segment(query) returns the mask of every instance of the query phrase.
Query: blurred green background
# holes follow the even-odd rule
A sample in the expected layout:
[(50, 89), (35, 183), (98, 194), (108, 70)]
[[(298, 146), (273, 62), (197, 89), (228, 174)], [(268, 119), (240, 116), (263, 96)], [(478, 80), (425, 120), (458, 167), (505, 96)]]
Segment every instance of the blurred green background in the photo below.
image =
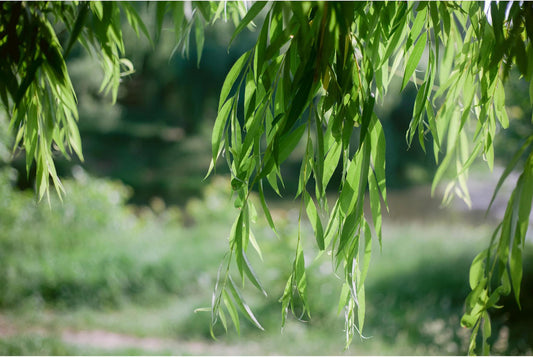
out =
[[(53, 196), (50, 204), (36, 204), (31, 173), (26, 175), (22, 156), (11, 160), (6, 117), (0, 120), (0, 355), (144, 355), (148, 354), (177, 355), (353, 355), (456, 355), (466, 353), (469, 332), (459, 326), (464, 299), (468, 293), (468, 268), (476, 252), (486, 246), (497, 221), (493, 216), (484, 217), (478, 210), (465, 212), (460, 204), (441, 209), (439, 197), (431, 199), (429, 185), (435, 169), (432, 152), (424, 154), (417, 143), (408, 149), (405, 138), (416, 91), (411, 87), (401, 94), (394, 87), (376, 111), (383, 121), (387, 142), (387, 174), (390, 212), (385, 215), (383, 248), (375, 247), (367, 283), (366, 340), (355, 340), (350, 349), (344, 352), (343, 312), (337, 312), (341, 282), (332, 271), (331, 257), (324, 255), (317, 259), (311, 227), (304, 226), (312, 320), (302, 323), (292, 317), (281, 333), (280, 299), (294, 251), (299, 206), (288, 193), (285, 199), (269, 198), (280, 236), (276, 237), (260, 217), (253, 230), (263, 250), (263, 260), (250, 254), (258, 275), (270, 290), (266, 299), (252, 289), (245, 290), (247, 299), (265, 328), (263, 333), (242, 320), (241, 336), (217, 330), (218, 341), (209, 338), (209, 314), (194, 309), (209, 306), (219, 263), (225, 253), (229, 231), (236, 213), (230, 198), (230, 187), (224, 166), (218, 167), (217, 174), (203, 181), (210, 161), (210, 133), (216, 114), (219, 91), (225, 75), (235, 60), (254, 44), (255, 32), (243, 32), (228, 50), (233, 27), (223, 21), (207, 31), (202, 60), (198, 68), (193, 41), (189, 60), (174, 52), (174, 32), (165, 29), (153, 48), (131, 31), (125, 31), (126, 56), (133, 61), (137, 72), (123, 79), (116, 106), (98, 91), (102, 75), (96, 60), (79, 48), (72, 52), (68, 65), (79, 102), (81, 132), (85, 162), (56, 159), (67, 193), (63, 203)], [(533, 354), (533, 335), (530, 325), (533, 314), (533, 252), (530, 241), (526, 247), (521, 312), (511, 297), (505, 301), (505, 309), (493, 313), (493, 354)], [(512, 78), (508, 86), (508, 105), (512, 126), (497, 139), (497, 159), (503, 164), (532, 129), (527, 87), (519, 78)], [(480, 165), (473, 168), (474, 183), (494, 183), (497, 178)], [(285, 167), (287, 192), (294, 186), (300, 163), (293, 161)], [(490, 191), (473, 187), (478, 196), (490, 196)], [(149, 29), (153, 17), (143, 14)]]

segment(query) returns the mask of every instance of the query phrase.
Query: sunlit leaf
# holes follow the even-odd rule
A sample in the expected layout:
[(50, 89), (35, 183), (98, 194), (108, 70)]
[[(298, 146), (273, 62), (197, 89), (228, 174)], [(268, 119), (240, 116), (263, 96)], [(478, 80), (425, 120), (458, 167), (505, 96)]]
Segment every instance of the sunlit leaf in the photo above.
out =
[(139, 27), (143, 33), (153, 46), (153, 42), (146, 26), (141, 18), (137, 12), (133, 7), (133, 6), (126, 2), (122, 2), (121, 5), (125, 11), (127, 20), (132, 27), (136, 33), (139, 38)]
[(246, 16), (242, 19), (237, 27), (234, 32), (230, 41), (230, 45), (238, 34), (254, 19), (265, 6), (269, 2), (263, 1), (258, 1), (253, 4), (246, 14)]
[(237, 305), (248, 320), (254, 324), (258, 329), (265, 330), (257, 320), (249, 307), (245, 302), (238, 289), (231, 277), (229, 277), (229, 285), (228, 285)]
[(255, 286), (262, 292), (264, 296), (267, 296), (267, 294), (250, 264), (246, 255), (243, 250), (242, 255), (244, 259), (244, 271), (254, 286)]
[(304, 192), (304, 198), (306, 207), (306, 211), (311, 224), (313, 228), (318, 246), (320, 250), (324, 250), (324, 233), (321, 221), (319, 216), (315, 205), (312, 199), (307, 192)]
[(526, 141), (515, 153), (512, 158), (508, 163), (505, 169), (501, 175), (495, 188), (490, 202), (488, 207), (487, 212), (489, 211), (503, 183), (516, 166), (521, 157), (526, 150), (533, 142), (533, 136), (530, 136)]
[(476, 288), (484, 276), (485, 272), (485, 261), (488, 254), (488, 250), (484, 250), (478, 254), (474, 259), (470, 267), (469, 280), (470, 286), (473, 291)]
[(250, 52), (245, 52), (234, 64), (228, 73), (224, 81), (221, 91), (219, 103), (219, 112), (224, 104), (225, 104), (229, 94), (235, 83), (238, 77), (245, 65), (250, 55)]
[(214, 127), (212, 133), (212, 158), (213, 162), (215, 162), (222, 148), (223, 144), (224, 131), (225, 131), (229, 115), (232, 109), (233, 103), (232, 101), (227, 101), (220, 110), (215, 121)]
[[(240, 334), (240, 324), (237, 310), (231, 299), (226, 291), (222, 292), (224, 303), (229, 313), (235, 327), (238, 334)], [(227, 324), (225, 323), (225, 319), (222, 321), (226, 330), (227, 330)]]
[(202, 55), (205, 40), (204, 29), (204, 24), (203, 24), (201, 19), (197, 18), (195, 22), (195, 37), (197, 53), (197, 65), (199, 68)]
[(417, 41), (409, 58), (407, 61), (401, 88), (403, 90), (409, 81), (419, 63), (426, 45), (427, 38), (427, 34), (428, 33), (424, 32)]

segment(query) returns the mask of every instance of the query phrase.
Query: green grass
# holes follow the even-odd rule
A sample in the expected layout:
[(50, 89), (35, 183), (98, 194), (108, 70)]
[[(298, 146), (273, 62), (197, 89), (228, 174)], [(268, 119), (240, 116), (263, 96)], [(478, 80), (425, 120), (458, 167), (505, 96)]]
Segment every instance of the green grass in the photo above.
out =
[[(309, 227), (304, 226), (311, 318), (308, 322), (300, 322), (291, 317), (281, 333), (280, 299), (294, 251), (297, 214), (289, 203), (273, 207), (280, 238), (275, 237), (262, 219), (254, 226), (254, 233), (263, 250), (263, 261), (250, 252), (250, 260), (267, 289), (268, 297), (263, 297), (250, 286), (244, 290), (246, 299), (265, 328), (263, 333), (241, 319), (241, 336), (230, 330), (226, 335), (218, 326), (216, 342), (209, 337), (210, 313), (194, 312), (196, 308), (209, 306), (218, 266), (226, 249), (228, 232), (235, 214), (224, 180), (216, 180), (205, 191), (204, 198), (192, 200), (184, 209), (166, 208), (156, 201), (151, 208), (135, 208), (124, 205), (129, 191), (120, 184), (79, 175), (77, 180), (65, 182), (68, 193), (62, 205), (53, 198), (50, 205), (36, 206), (31, 194), (17, 192), (9, 188), (5, 174), (0, 189), (4, 199), (0, 206), (1, 287), (0, 298), (0, 355), (242, 355), (456, 355), (465, 353), (469, 332), (459, 325), (468, 288), (468, 268), (475, 253), (486, 245), (492, 229), (491, 225), (473, 225), (467, 220), (452, 222), (444, 210), (439, 220), (385, 221), (383, 247), (374, 244), (366, 291), (367, 309), (364, 334), (368, 339), (355, 339), (348, 351), (344, 351), (343, 313), (336, 314), (341, 283), (332, 273), (331, 257), (324, 255), (315, 260), (314, 240)], [(532, 254), (530, 245), (526, 249), (524, 283), (522, 289), (522, 312), (511, 299), (506, 300), (506, 311), (494, 313), (493, 354), (530, 354), (533, 340), (528, 325), (532, 316)], [(94, 346), (94, 342), (72, 341), (64, 332), (74, 332), (79, 335), (109, 332), (125, 341), (115, 346)]]

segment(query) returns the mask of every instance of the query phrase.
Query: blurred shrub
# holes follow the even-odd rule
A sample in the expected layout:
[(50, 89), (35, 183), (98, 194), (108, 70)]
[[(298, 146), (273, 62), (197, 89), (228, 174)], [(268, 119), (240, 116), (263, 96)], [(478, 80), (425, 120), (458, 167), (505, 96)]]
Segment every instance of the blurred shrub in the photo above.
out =
[[(187, 338), (209, 336), (209, 313), (194, 314), (194, 308), (208, 306), (218, 267), (227, 248), (227, 239), (235, 212), (227, 178), (214, 177), (199, 199), (191, 199), (183, 210), (167, 206), (161, 198), (153, 198), (149, 207), (136, 207), (124, 205), (132, 191), (118, 182), (92, 178), (79, 169), (74, 171), (72, 180), (65, 181), (66, 195), (63, 204), (53, 197), (49, 203), (36, 204), (34, 194), (12, 189), (13, 172), (0, 169), (0, 294), (0, 308), (43, 304), (68, 309), (79, 306), (116, 307), (129, 301), (151, 306), (176, 298), (188, 313), (172, 322), (172, 333)], [(451, 233), (447, 220), (445, 225), (417, 226), (412, 224), (389, 227), (382, 253), (375, 244), (367, 288), (367, 334), (377, 337), (375, 345), (395, 347), (391, 352), (408, 354), (415, 345), (421, 349), (417, 354), (459, 354), (464, 352), (464, 336), (459, 325), (468, 279), (463, 275), (479, 245), (484, 244), (487, 229), (460, 226)], [(258, 276), (268, 290), (268, 297), (262, 297), (249, 282), (244, 290), (246, 299), (267, 331), (278, 335), (281, 318), (279, 303), (293, 260), (298, 219), (297, 202), (277, 202), (271, 209), (279, 235), (275, 235), (260, 214), (261, 209), (255, 197), (253, 201), (259, 214), (253, 231), (262, 251), (262, 258), (250, 247), (249, 258)], [(326, 337), (341, 337), (344, 321), (337, 314), (338, 298), (341, 282), (332, 275), (332, 258), (326, 253), (316, 259), (315, 239), (308, 223), (301, 221), (312, 319), (307, 324), (295, 322), (296, 318), (290, 317), (287, 329), (307, 336), (315, 331)], [(494, 316), (494, 340), (504, 342), (496, 345), (495, 352), (519, 354), (529, 351), (532, 339), (528, 324), (531, 318), (531, 275), (533, 259), (525, 261), (522, 303), (522, 310), (496, 312)], [(0, 354), (59, 354), (64, 347), (51, 340), (0, 339)], [(256, 339), (258, 331), (241, 318), (241, 332), (248, 339)], [(527, 246), (524, 257), (531, 258), (531, 246)], [(511, 301), (507, 307), (517, 307)]]
[(27, 336), (8, 338), (0, 338), (0, 355), (5, 356), (26, 356), (30, 355), (37, 356), (43, 356), (47, 355), (54, 356), (60, 356), (73, 355), (76, 351), (64, 345), (64, 343), (57, 339), (51, 338), (45, 338), (37, 336)]
[[(14, 190), (12, 186), (13, 174), (11, 170), (0, 170), (0, 194), (3, 199), (0, 204), (0, 307), (12, 306), (30, 298), (40, 302), (71, 306), (79, 304), (88, 304), (93, 306), (116, 305), (125, 299), (151, 298), (154, 293), (166, 292), (177, 293), (182, 292), (183, 284), (181, 280), (178, 250), (181, 238), (179, 234), (179, 214), (174, 210), (165, 211), (165, 215), (158, 216), (154, 212), (135, 215), (133, 209), (124, 204), (131, 193), (129, 189), (120, 183), (89, 177), (80, 170), (75, 171), (74, 179), (65, 181), (66, 196), (62, 203), (52, 195), (49, 206), (45, 203), (37, 204), (33, 193)], [(165, 227), (170, 232), (162, 233), (160, 226)], [(178, 238), (169, 235), (178, 233)]]
[[(95, 307), (118, 306), (124, 302), (133, 300), (140, 303), (153, 303), (167, 294), (185, 296), (200, 291), (209, 299), (218, 267), (227, 248), (227, 237), (234, 215), (228, 180), (217, 176), (204, 189), (202, 199), (190, 199), (183, 211), (175, 207), (168, 207), (161, 198), (153, 198), (150, 206), (141, 207), (126, 205), (132, 190), (119, 182), (91, 177), (78, 167), (74, 167), (73, 178), (63, 181), (66, 193), (62, 202), (53, 194), (48, 202), (36, 203), (34, 192), (15, 189), (13, 184), (17, 172), (11, 169), (0, 169), (0, 194), (3, 199), (0, 204), (0, 307), (13, 307), (27, 302), (67, 308), (82, 305)], [(282, 293), (293, 250), (290, 240), (296, 229), (284, 210), (274, 211), (281, 235), (278, 239), (261, 218), (253, 230), (264, 251), (264, 263), (253, 253), (250, 258), (268, 287), (273, 281), (277, 290), (267, 304), (278, 310), (277, 297)]]

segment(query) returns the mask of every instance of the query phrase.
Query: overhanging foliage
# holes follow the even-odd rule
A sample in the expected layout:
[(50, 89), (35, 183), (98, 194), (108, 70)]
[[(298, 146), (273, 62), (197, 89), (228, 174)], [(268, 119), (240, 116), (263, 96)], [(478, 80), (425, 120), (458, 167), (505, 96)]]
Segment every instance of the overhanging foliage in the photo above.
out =
[[(318, 249), (332, 255), (332, 264), (344, 281), (339, 305), (346, 313), (346, 344), (363, 331), (365, 311), (364, 283), (371, 256), (371, 239), (381, 242), (382, 208), (386, 207), (385, 138), (381, 123), (374, 110), (376, 102), (383, 101), (395, 75), (402, 78), (402, 90), (411, 82), (417, 86), (413, 117), (405, 138), (411, 144), (416, 137), (423, 148), (432, 144), (439, 167), (433, 180), (433, 192), (446, 173), (455, 179), (446, 186), (445, 203), (455, 194), (470, 203), (466, 181), (470, 165), (481, 156), (492, 170), (494, 162), (494, 137), (510, 123), (505, 108), (504, 84), (513, 66), (530, 85), (530, 98), (533, 104), (533, 6), (529, 3), (492, 3), (464, 2), (256, 2), (247, 10), (242, 3), (158, 3), (155, 12), (159, 32), (166, 14), (171, 14), (179, 46), (188, 54), (190, 32), (194, 31), (198, 59), (202, 52), (205, 25), (230, 16), (237, 27), (232, 39), (257, 19), (264, 19), (256, 45), (237, 60), (223, 83), (212, 139), (212, 169), (223, 156), (231, 171), (237, 216), (229, 235), (229, 251), (221, 267), (212, 302), (212, 326), (219, 321), (227, 328), (227, 314), (239, 330), (239, 312), (261, 328), (240, 291), (246, 280), (265, 292), (246, 255), (249, 243), (260, 252), (251, 230), (256, 211), (248, 197), (252, 190), (258, 190), (263, 211), (274, 232), (276, 228), (265, 201), (263, 186), (270, 185), (277, 193), (283, 182), (280, 168), (299, 143), (305, 144), (296, 196), (301, 200), (299, 221), (306, 215), (312, 225)], [(52, 148), (57, 148), (67, 157), (72, 150), (81, 158), (81, 143), (77, 129), (76, 102), (64, 60), (76, 41), (100, 57), (105, 76), (101, 89), (116, 94), (122, 70), (132, 71), (131, 63), (121, 57), (124, 52), (121, 31), (121, 15), (138, 32), (151, 36), (132, 5), (125, 3), (21, 3), (1, 3), (0, 47), (1, 97), (15, 136), (15, 146), (26, 149), (27, 167), (36, 160), (38, 196), (46, 194), (50, 177), (59, 191), (61, 187), (52, 159)], [(501, 296), (513, 293), (518, 302), (522, 272), (522, 251), (529, 222), (533, 192), (533, 136), (525, 134), (524, 144), (508, 164), (495, 192), (523, 156), (527, 156), (503, 220), (494, 233), (489, 247), (474, 259), (470, 273), (471, 294), (467, 297), (463, 325), (472, 329), (470, 353), (476, 352), (476, 338), (481, 327), (482, 353), (487, 353), (491, 327), (488, 310), (496, 307)], [(283, 323), (289, 309), (297, 316), (308, 314), (303, 236), (298, 235), (295, 256), (281, 301)], [(328, 203), (325, 192), (337, 167), (343, 172), (336, 202)], [(63, 41), (56, 34), (60, 28), (69, 34)], [(370, 211), (364, 211), (365, 196), (369, 197)]]

